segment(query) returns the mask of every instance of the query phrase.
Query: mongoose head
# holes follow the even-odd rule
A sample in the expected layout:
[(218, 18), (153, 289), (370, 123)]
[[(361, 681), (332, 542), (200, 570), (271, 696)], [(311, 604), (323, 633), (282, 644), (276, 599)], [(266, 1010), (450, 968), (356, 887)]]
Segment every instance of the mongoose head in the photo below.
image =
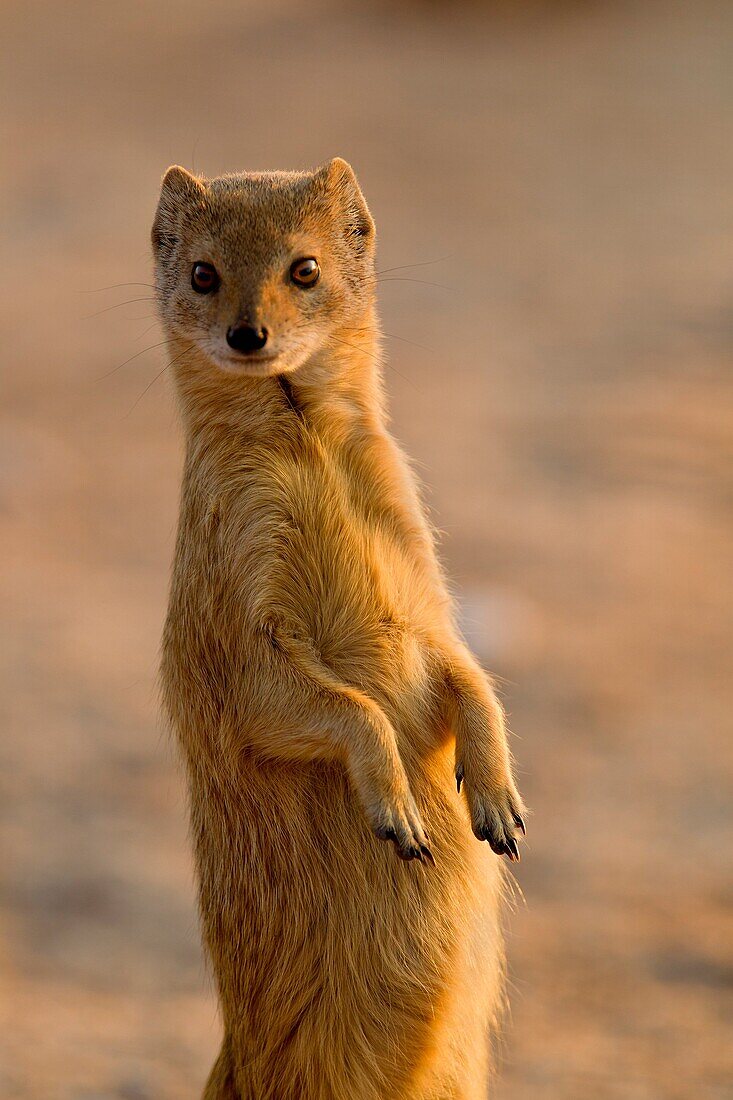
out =
[(167, 169), (151, 234), (156, 264), (156, 290), (162, 318), (169, 332), (195, 344), (215, 370), (262, 376), (294, 371), (341, 334), (359, 324), (374, 295), (374, 224), (351, 167), (338, 157), (314, 172), (241, 173), (212, 179), (196, 178), (178, 165)]

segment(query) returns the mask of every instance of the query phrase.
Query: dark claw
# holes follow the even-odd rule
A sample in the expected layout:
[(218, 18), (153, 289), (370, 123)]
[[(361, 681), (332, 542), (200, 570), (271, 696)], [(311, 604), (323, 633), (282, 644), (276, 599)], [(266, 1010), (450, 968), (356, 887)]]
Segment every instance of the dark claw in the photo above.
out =
[(496, 836), (489, 825), (483, 825), (476, 833), (479, 840), (486, 841), (494, 852), (498, 855), (504, 855), (506, 847), (503, 840)]
[(525, 823), (522, 817), (519, 813), (515, 812), (513, 814), (514, 821), (517, 826), (521, 830), (522, 834), (526, 836), (526, 828)]
[(421, 845), (421, 850), (423, 861), (428, 863), (434, 867), (436, 866), (434, 858), (430, 849), (425, 845)]
[(507, 841), (505, 847), (507, 848), (510, 860), (513, 861), (519, 862), (521, 857), (520, 854), (516, 839), (514, 837), (510, 837)]
[[(515, 856), (514, 849), (509, 847), (502, 837), (498, 837), (493, 833), (490, 825), (482, 825), (477, 834), (480, 840), (485, 840), (486, 843), (497, 856), (508, 856), (513, 862), (519, 858), (519, 852), (517, 847)], [(516, 843), (513, 838), (512, 843), (516, 849)]]
[(462, 785), (464, 778), (464, 769), (463, 764), (459, 764), (456, 770), (456, 776), (455, 774), (457, 790), (460, 795)]

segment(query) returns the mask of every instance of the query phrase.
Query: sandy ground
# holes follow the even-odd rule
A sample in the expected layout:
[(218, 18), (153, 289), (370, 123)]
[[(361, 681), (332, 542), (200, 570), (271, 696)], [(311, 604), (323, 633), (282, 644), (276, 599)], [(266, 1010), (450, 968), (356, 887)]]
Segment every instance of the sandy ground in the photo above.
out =
[(381, 278), (393, 428), (417, 459), (473, 645), (503, 679), (532, 827), (517, 879), (526, 899), (511, 919), (512, 1008), (496, 1099), (722, 1100), (733, 1095), (733, 843), (730, 651), (731, 304), (733, 7), (708, 3), (362, 4), (7, 2), (0, 8), (2, 139), (2, 399), (0, 440), (2, 651), (0, 1092), (4, 1100), (183, 1100), (198, 1097), (220, 1030), (198, 939), (180, 772), (156, 714), (155, 677), (182, 449), (147, 286), (149, 280), (148, 235), (160, 173), (174, 160), (203, 171), (313, 165), (338, 152), (356, 165), (380, 227), (380, 268), (429, 262)]

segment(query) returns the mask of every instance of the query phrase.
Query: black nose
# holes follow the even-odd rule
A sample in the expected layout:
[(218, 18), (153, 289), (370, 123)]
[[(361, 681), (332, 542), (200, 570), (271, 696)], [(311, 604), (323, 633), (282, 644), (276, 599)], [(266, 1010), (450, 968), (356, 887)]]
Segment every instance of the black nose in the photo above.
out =
[(248, 325), (240, 325), (229, 328), (226, 335), (227, 343), (232, 349), (245, 354), (261, 350), (267, 342), (268, 334), (266, 328), (256, 329)]

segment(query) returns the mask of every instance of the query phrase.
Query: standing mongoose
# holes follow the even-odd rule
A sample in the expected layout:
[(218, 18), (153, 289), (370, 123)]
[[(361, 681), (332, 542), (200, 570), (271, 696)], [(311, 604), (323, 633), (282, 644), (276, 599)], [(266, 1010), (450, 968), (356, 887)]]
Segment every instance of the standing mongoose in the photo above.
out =
[(152, 232), (157, 292), (186, 440), (179, 526), (162, 658), (163, 699), (187, 765), (204, 939), (214, 967), (224, 1026), (223, 1044), (203, 1095), (208, 1100), (481, 1100), (488, 1094), (491, 1038), (502, 1000), (502, 950), (499, 920), (504, 868), (493, 853), (517, 859), (523, 809), (513, 778), (502, 711), (487, 677), (460, 637), (413, 476), (385, 425), (375, 305), (374, 224), (351, 167), (338, 157), (314, 172), (245, 173), (203, 180), (176, 166), (166, 172)]

